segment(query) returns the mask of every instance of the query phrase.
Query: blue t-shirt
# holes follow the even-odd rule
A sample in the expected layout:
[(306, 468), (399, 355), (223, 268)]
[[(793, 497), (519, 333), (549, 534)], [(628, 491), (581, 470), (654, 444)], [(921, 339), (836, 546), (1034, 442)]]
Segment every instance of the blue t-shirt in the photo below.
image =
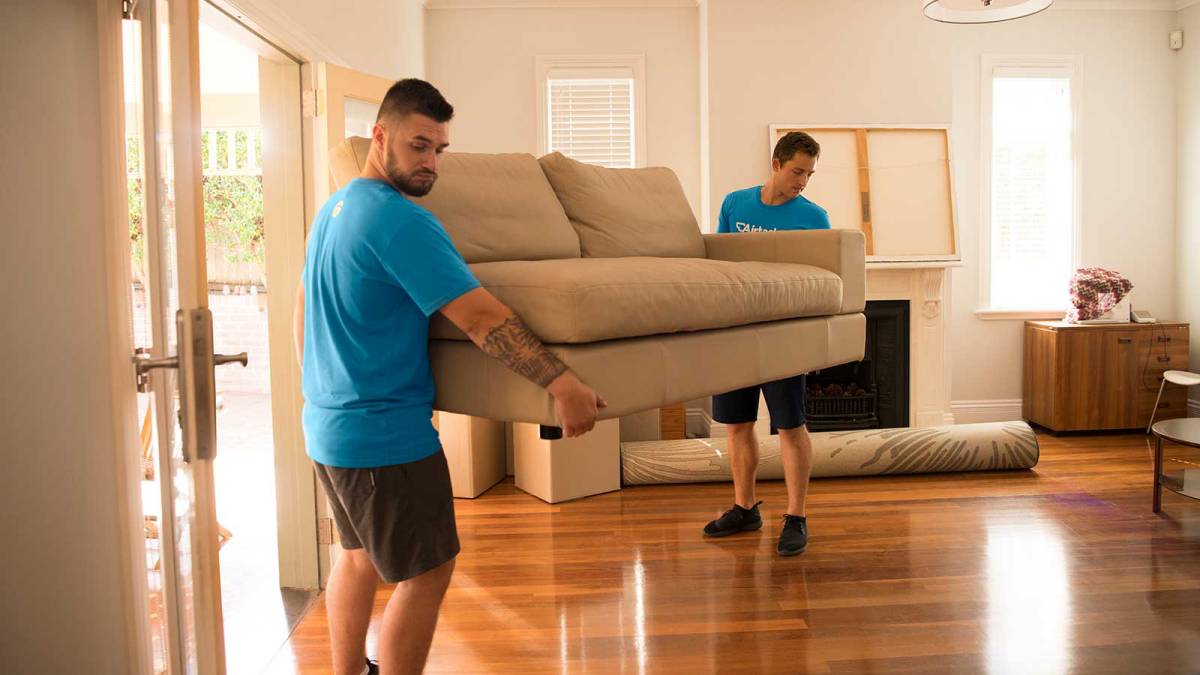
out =
[(309, 239), (303, 276), (305, 300), (302, 383), (305, 400), (303, 423), (308, 455), (318, 462), (334, 467), (363, 468), (407, 463), (428, 457), (440, 449), (440, 440), (431, 420), (434, 386), (428, 351), (429, 316), (479, 284), (435, 216), (382, 181), (357, 178), (331, 196), (316, 216)]
[(731, 192), (725, 197), (720, 211), (718, 233), (726, 233), (780, 230), (830, 229), (830, 221), (826, 210), (801, 195), (779, 205), (767, 205), (762, 202), (760, 196), (762, 185)]

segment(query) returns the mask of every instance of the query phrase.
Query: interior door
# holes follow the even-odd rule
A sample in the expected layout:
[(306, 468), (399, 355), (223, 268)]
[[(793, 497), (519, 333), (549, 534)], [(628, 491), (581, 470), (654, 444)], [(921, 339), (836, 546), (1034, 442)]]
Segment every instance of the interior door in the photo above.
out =
[(346, 138), (357, 136), (369, 137), (381, 102), (394, 81), (327, 63), (318, 63), (315, 67), (314, 78), (317, 90), (317, 113), (315, 122), (317, 138), (316, 159), (317, 208), (319, 207), (333, 190), (328, 164), (329, 150), (338, 145)]
[[(335, 189), (329, 167), (329, 151), (348, 137), (357, 136), (369, 137), (381, 103), (394, 81), (327, 63), (317, 63), (311, 75), (316, 87), (316, 113), (314, 121), (315, 148), (314, 183), (316, 196), (315, 205), (318, 209)], [(333, 527), (326, 500), (318, 499), (320, 577), (322, 588), (335, 560), (337, 547), (333, 545)]]
[(199, 45), (199, 0), (144, 0), (134, 5), (132, 19), (137, 26), (139, 71), (141, 160), (145, 207), (146, 300), (150, 319), (148, 342), (134, 358), (140, 389), (151, 393), (155, 444), (159, 492), (156, 506), (162, 582), (162, 611), (156, 618), (164, 625), (160, 671), (176, 674), (220, 674), (225, 672), (220, 580), (212, 463), (215, 453), (215, 413), (214, 366), (233, 361), (245, 362), (245, 353), (232, 358), (213, 354), (211, 315), (207, 308), (207, 287), (200, 156)]

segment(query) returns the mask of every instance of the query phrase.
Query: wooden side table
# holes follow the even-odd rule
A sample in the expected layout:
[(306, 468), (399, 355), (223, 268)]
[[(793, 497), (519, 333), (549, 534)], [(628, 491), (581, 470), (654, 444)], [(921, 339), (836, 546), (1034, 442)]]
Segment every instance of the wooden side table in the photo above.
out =
[(1101, 324), (1086, 325), (1049, 321), (1028, 321), (1024, 328), (1023, 381), (1023, 419), (1054, 431), (1088, 431), (1145, 428), (1157, 403), (1156, 421), (1187, 416), (1186, 390), (1180, 387), (1169, 387), (1156, 402), (1163, 371), (1189, 369), (1189, 324), (1176, 322)]
[[(1169, 474), (1163, 474), (1163, 439), (1182, 445), (1200, 448), (1200, 418), (1178, 418), (1158, 422), (1153, 425), (1152, 431), (1156, 438), (1156, 444), (1154, 460), (1154, 478), (1153, 513), (1161, 512), (1161, 492), (1163, 487), (1182, 495), (1195, 499), (1200, 499), (1200, 468), (1189, 468)], [(1196, 477), (1195, 484), (1190, 484), (1189, 477)]]

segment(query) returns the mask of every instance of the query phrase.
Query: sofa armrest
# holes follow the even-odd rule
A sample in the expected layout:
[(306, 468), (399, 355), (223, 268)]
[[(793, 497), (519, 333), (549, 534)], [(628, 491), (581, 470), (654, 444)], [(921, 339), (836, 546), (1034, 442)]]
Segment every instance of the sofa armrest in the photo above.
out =
[(842, 278), (843, 294), (840, 314), (861, 313), (865, 307), (865, 239), (862, 232), (855, 230), (833, 229), (827, 230), (776, 231), (704, 235), (707, 259), (733, 261), (751, 261), (806, 264), (830, 271)]

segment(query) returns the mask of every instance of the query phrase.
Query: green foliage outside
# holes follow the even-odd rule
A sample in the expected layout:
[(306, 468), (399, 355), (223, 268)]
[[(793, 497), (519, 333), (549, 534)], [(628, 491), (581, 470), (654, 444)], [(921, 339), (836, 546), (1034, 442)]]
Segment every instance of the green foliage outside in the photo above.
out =
[[(233, 263), (251, 263), (262, 266), (265, 261), (262, 179), (260, 175), (221, 175), (203, 177), (204, 210), (206, 242), (210, 245), (220, 245), (227, 261)], [(133, 260), (136, 269), (141, 270), (145, 259), (144, 198), (144, 187), (141, 179), (139, 138), (131, 135), (127, 140), (129, 228)], [(248, 156), (248, 133), (239, 130), (236, 134), (235, 160), (239, 166), (245, 166)], [(206, 130), (201, 146), (202, 163), (207, 166), (208, 147)], [(255, 136), (257, 156), (261, 158), (261, 145)], [(223, 167), (228, 163), (224, 157), (218, 157), (218, 161)], [(226, 131), (218, 132), (218, 140), (222, 141)]]
[(265, 251), (262, 188), (262, 176), (207, 176), (203, 178), (204, 190), (204, 207), (207, 243), (221, 245), (228, 262), (249, 262), (261, 265), (265, 262)]

